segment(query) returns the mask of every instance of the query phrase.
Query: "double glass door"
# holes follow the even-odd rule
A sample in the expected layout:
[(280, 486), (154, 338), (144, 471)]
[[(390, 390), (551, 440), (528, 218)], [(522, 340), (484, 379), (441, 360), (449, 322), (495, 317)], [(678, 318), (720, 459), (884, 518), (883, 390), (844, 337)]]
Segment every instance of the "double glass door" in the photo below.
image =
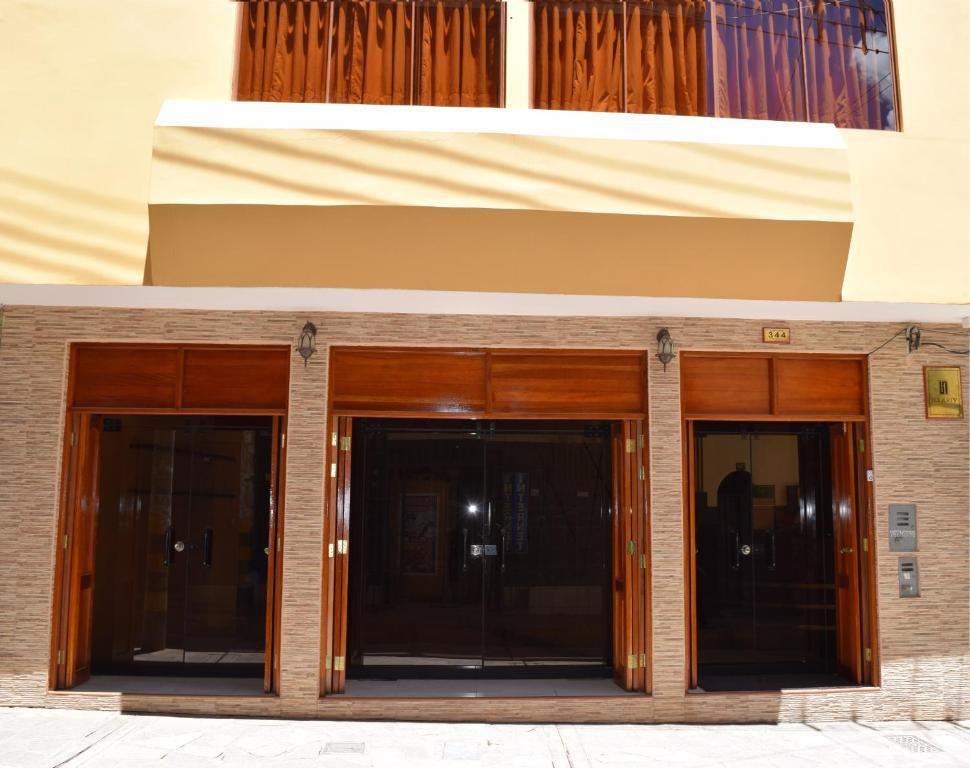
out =
[(695, 428), (695, 529), (697, 592), (698, 682), (703, 689), (772, 686), (780, 674), (791, 685), (836, 672), (836, 569), (829, 431), (828, 425), (754, 425), (728, 424), (698, 424)]
[(597, 422), (421, 421), (354, 419), (347, 675), (354, 677), (446, 677), (470, 675), (519, 676), (608, 674), (611, 663), (611, 459), (610, 424)]
[(123, 416), (102, 419), (100, 497), (96, 542), (92, 668), (95, 673), (138, 673), (263, 675), (266, 637), (267, 591), (274, 430), (271, 418)]

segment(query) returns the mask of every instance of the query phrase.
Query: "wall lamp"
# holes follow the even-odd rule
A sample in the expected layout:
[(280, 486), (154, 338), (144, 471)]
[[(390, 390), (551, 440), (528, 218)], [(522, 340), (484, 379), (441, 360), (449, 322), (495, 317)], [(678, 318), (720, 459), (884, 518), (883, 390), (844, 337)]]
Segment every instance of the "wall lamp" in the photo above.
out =
[(305, 368), (307, 367), (309, 359), (314, 353), (316, 349), (316, 341), (317, 330), (315, 325), (308, 320), (303, 327), (299, 337), (297, 350), (304, 361)]
[(657, 357), (662, 363), (665, 372), (668, 364), (672, 361), (674, 356), (673, 347), (673, 343), (669, 332), (667, 328), (662, 328), (657, 335), (658, 348)]

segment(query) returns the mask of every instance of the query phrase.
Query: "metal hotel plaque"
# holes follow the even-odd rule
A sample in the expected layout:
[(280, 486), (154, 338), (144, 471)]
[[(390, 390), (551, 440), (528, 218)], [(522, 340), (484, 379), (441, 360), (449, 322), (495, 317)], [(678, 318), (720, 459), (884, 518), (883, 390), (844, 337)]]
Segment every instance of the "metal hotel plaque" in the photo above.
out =
[(926, 417), (941, 419), (959, 419), (963, 417), (962, 380), (960, 367), (925, 367), (924, 371), (926, 406)]

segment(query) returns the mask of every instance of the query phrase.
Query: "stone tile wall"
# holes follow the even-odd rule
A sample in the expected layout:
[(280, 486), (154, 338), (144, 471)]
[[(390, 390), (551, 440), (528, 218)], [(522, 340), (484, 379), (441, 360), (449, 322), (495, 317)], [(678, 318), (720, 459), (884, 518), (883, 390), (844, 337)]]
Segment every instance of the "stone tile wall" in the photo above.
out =
[[(654, 358), (649, 369), (652, 544), (653, 696), (604, 700), (490, 700), (398, 702), (318, 698), (324, 448), (326, 436), (327, 344), (652, 349), (658, 327), (669, 327), (678, 350), (760, 351), (761, 321), (666, 318), (561, 318), (184, 311), (6, 307), (0, 345), (0, 625), (0, 704), (170, 712), (308, 717), (497, 720), (681, 721), (686, 722), (970, 717), (970, 442), (967, 421), (928, 421), (924, 418), (922, 365), (963, 365), (965, 404), (968, 379), (966, 360), (928, 348), (909, 356), (902, 338), (871, 356), (871, 409), (875, 474), (876, 542), (882, 681), (880, 689), (743, 694), (684, 694), (684, 555), (679, 367), (676, 361), (665, 372)], [(56, 528), (69, 342), (86, 341), (292, 343), (308, 318), (319, 327), (319, 350), (306, 369), (296, 353), (292, 359), (287, 465), (282, 626), (282, 676), (280, 697), (189, 697), (53, 692), (47, 690)], [(920, 566), (923, 596), (913, 601), (897, 598), (895, 558), (889, 553), (885, 532), (889, 502), (916, 502), (920, 510)], [(861, 353), (874, 349), (902, 326), (888, 324), (791, 322), (777, 321), (792, 328), (791, 351)], [(949, 326), (947, 340), (958, 347), (968, 345), (967, 333)]]

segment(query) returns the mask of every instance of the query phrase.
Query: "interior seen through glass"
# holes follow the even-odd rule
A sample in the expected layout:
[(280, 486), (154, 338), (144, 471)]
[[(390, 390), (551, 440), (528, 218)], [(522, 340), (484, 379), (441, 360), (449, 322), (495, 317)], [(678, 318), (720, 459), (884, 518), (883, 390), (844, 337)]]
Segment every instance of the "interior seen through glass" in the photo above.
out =
[(788, 425), (700, 424), (696, 427), (695, 506), (697, 601), (698, 685), (706, 691), (849, 684), (838, 676), (831, 461), (827, 425)]
[(97, 519), (92, 671), (96, 674), (263, 675), (264, 665), (268, 528), (269, 522), (272, 424), (270, 418), (123, 416), (104, 418), (101, 451), (100, 504)]
[(609, 676), (611, 668), (611, 471), (610, 424), (601, 422), (416, 421), (367, 419), (354, 421), (351, 508), (351, 556), (348, 676), (377, 678), (489, 676), (542, 677)]

